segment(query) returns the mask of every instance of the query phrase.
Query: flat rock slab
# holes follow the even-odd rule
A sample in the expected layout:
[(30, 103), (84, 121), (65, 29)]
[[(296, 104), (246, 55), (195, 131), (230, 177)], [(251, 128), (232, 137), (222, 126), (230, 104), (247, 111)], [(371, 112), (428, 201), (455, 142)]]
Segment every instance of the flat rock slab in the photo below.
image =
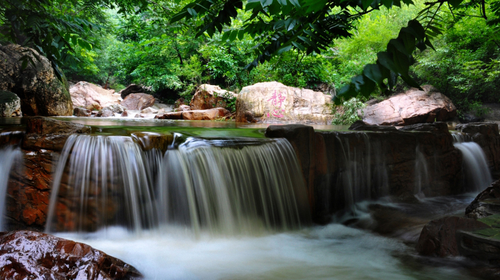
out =
[(366, 107), (362, 110), (363, 122), (372, 125), (409, 125), (419, 123), (428, 123), (438, 121), (444, 121), (452, 119), (456, 116), (456, 109), (454, 105), (448, 97), (427, 87), (425, 91), (416, 89), (412, 89), (402, 94), (397, 95), (381, 102)]
[(193, 110), (177, 112), (172, 112), (158, 115), (154, 118), (159, 119), (172, 119), (195, 120), (216, 120), (230, 117), (231, 113), (227, 109), (223, 108), (212, 108), (214, 109), (200, 110)]
[(85, 244), (68, 240), (43, 233), (31, 231), (16, 231), (0, 235), (0, 278), (3, 279), (143, 279), (141, 273), (131, 266), (118, 259), (108, 255)]

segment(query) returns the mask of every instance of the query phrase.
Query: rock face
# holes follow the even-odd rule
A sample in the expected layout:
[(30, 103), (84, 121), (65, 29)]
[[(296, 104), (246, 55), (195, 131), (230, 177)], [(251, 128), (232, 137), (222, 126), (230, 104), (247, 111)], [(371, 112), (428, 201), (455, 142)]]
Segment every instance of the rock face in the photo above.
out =
[(143, 93), (136, 93), (132, 94), (129, 94), (121, 103), (122, 106), (128, 110), (142, 110), (149, 107), (153, 106), (155, 102), (155, 98), (152, 95)]
[(5, 91), (0, 91), (0, 117), (17, 117), (22, 116), (21, 106), (21, 102), (19, 97), (15, 94), (11, 92)]
[(332, 96), (306, 89), (300, 89), (286, 86), (277, 82), (267, 82), (263, 83), (258, 83), (250, 86), (244, 87), (238, 95), (236, 106), (236, 122), (252, 122), (252, 120), (265, 123), (310, 123), (325, 124), (330, 123), (333, 118), (331, 111), (331, 97)]
[[(10, 91), (16, 94), (21, 100), (21, 108), (24, 115), (32, 116), (36, 115), (49, 116), (68, 116), (73, 114), (73, 107), (70, 95), (67, 86), (60, 81), (55, 74), (48, 59), (40, 55), (37, 51), (12, 44), (5, 46), (0, 46), (0, 91)], [(35, 67), (29, 63), (26, 68), (22, 71), (22, 57), (28, 55), (35, 65)]]
[(432, 221), (423, 228), (418, 242), (416, 246), (416, 251), (423, 255), (444, 257), (447, 256), (459, 256), (459, 250), (456, 237), (456, 232), (459, 230), (476, 230), (490, 227), (489, 226), (479, 221), (472, 219), (461, 217), (456, 217), (446, 217)]
[(214, 109), (200, 110), (194, 110), (184, 111), (165, 113), (161, 115), (160, 114), (155, 116), (156, 119), (173, 119), (196, 120), (217, 120), (223, 118), (227, 118), (231, 116), (231, 113), (227, 109), (223, 108), (212, 108)]
[(213, 109), (211, 108), (219, 107), (226, 108), (227, 104), (226, 100), (229, 98), (235, 98), (238, 96), (232, 92), (228, 91), (222, 89), (218, 86), (206, 84), (201, 84), (198, 88), (191, 100), (190, 105), (189, 103), (191, 109), (194, 110)]
[(90, 110), (100, 110), (105, 107), (116, 104), (120, 103), (120, 95), (116, 94), (114, 90), (106, 90), (101, 87), (91, 83), (82, 81), (70, 86), (70, 92), (72, 101), (74, 106), (84, 108)]
[[(397, 131), (373, 132), (315, 132), (312, 127), (301, 125), (291, 125), (269, 126), (266, 131), (266, 136), (273, 138), (277, 137), (286, 138), (293, 146), (298, 158), (306, 182), (314, 223), (329, 223), (332, 213), (350, 208), (353, 202), (390, 195), (401, 200), (415, 200), (414, 195), (421, 192), (429, 197), (462, 193), (464, 190), (462, 176), (462, 155), (453, 145), (453, 140), (445, 123), (435, 123), (430, 131), (410, 132)], [(422, 180), (422, 174), (428, 175)]]
[(10, 229), (27, 229), (44, 230), (50, 195), (50, 190), (52, 183), (52, 169), (68, 137), (74, 133), (86, 133), (91, 132), (89, 128), (82, 125), (69, 122), (60, 121), (43, 117), (33, 117), (28, 119), (27, 123), (26, 132), (23, 136), (21, 148), (24, 153), (24, 165), (21, 169), (15, 168), (8, 186), (6, 202), (7, 212), (6, 210), (7, 226)]
[(29, 231), (17, 231), (4, 234), (0, 236), (0, 279), (91, 279), (95, 280), (100, 279), (143, 279), (141, 273), (131, 266), (118, 259), (108, 255), (85, 244), (64, 239), (42, 233)]
[(444, 121), (452, 119), (456, 116), (456, 108), (448, 97), (436, 91), (431, 86), (424, 86), (425, 90), (411, 89), (404, 93), (397, 95), (378, 103), (365, 107), (362, 114), (363, 121), (368, 124), (375, 125), (409, 125), (417, 123), (429, 123), (437, 121)]

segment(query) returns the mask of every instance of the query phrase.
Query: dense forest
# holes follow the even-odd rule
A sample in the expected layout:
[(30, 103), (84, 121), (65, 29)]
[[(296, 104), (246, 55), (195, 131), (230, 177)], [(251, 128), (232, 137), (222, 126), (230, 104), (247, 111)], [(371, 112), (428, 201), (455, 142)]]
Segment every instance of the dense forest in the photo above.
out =
[(485, 113), (480, 104), (500, 102), (500, 96), (496, 91), (500, 83), (500, 0), (437, 1), (429, 3), (422, 0), (393, 1), (253, 0), (244, 1), (228, 0), (141, 0), (137, 1), (129, 0), (1, 0), (5, 4), (0, 7), (0, 44), (13, 42), (33, 47), (48, 57), (57, 71), (71, 81), (84, 80), (119, 90), (131, 83), (141, 84), (151, 88), (158, 98), (170, 103), (181, 96), (189, 99), (198, 85), (205, 83), (215, 84), (236, 92), (244, 86), (265, 81), (277, 81), (290, 86), (316, 89), (346, 98), (359, 97), (345, 104), (354, 107), (368, 98), (381, 98), (414, 85), (430, 84), (451, 98), (461, 113), (472, 112), (478, 115)]

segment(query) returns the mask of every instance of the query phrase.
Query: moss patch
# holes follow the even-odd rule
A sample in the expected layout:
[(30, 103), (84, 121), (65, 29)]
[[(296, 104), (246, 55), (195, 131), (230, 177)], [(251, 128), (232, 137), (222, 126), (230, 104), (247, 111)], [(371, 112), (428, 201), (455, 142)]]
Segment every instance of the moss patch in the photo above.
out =
[(15, 94), (11, 92), (7, 91), (0, 91), (0, 103), (8, 103), (15, 102), (18, 98), (19, 97)]

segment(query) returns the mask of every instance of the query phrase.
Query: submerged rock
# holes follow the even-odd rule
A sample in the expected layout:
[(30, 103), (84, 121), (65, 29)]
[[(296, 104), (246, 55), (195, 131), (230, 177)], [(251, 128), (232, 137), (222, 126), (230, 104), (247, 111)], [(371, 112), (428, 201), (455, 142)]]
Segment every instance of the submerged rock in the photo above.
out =
[(431, 86), (424, 86), (425, 90), (411, 89), (404, 93), (393, 96), (387, 100), (368, 106), (363, 109), (363, 121), (368, 124), (379, 125), (409, 125), (417, 123), (425, 123), (450, 120), (456, 116), (456, 108), (449, 98), (442, 94), (435, 91)]
[(143, 277), (139, 271), (132, 266), (118, 259), (108, 255), (85, 244), (53, 236), (48, 234), (30, 231), (14, 231), (16, 232), (5, 233), (0, 236), (0, 278), (5, 279), (93, 279), (142, 279)]

